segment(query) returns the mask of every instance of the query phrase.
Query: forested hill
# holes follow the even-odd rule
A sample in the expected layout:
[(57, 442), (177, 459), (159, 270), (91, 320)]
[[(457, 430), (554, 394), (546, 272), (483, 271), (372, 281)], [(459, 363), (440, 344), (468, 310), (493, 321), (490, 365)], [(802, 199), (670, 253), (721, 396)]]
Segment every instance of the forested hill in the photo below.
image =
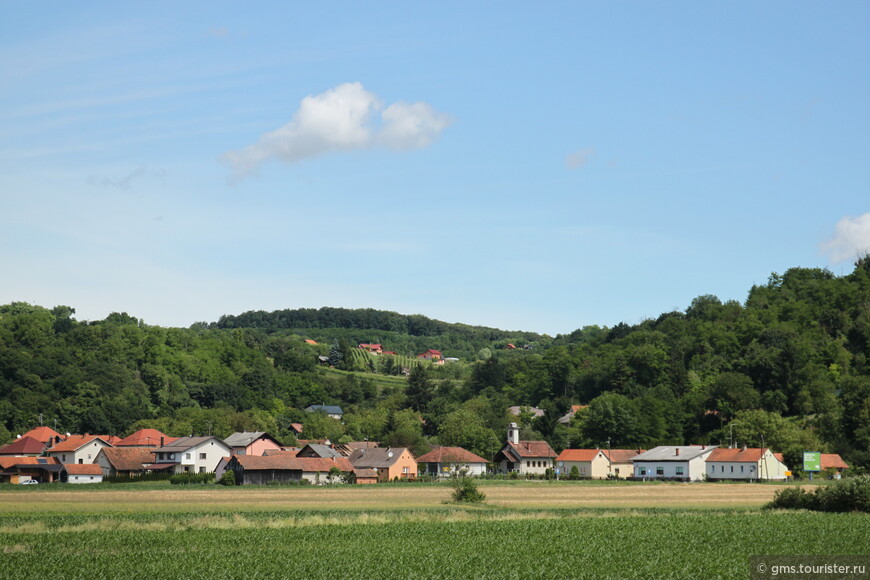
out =
[(517, 342), (516, 346), (535, 345), (544, 345), (549, 341), (549, 337), (534, 332), (508, 331), (493, 328), (456, 323), (449, 323), (433, 319), (420, 314), (406, 315), (390, 311), (370, 309), (352, 309), (324, 307), (319, 309), (308, 308), (268, 312), (262, 311), (251, 311), (236, 315), (224, 315), (215, 323), (208, 324), (210, 328), (223, 329), (243, 328), (260, 330), (267, 333), (290, 332), (311, 337), (319, 342), (329, 342), (342, 339), (354, 344), (365, 343), (384, 343), (385, 349), (407, 354), (411, 354), (432, 348), (444, 351), (447, 356), (471, 358), (482, 348), (497, 348)]
[[(543, 418), (521, 415), (522, 439), (546, 438), (555, 448), (605, 446), (628, 448), (683, 443), (768, 445), (794, 463), (803, 449), (837, 453), (857, 467), (870, 465), (870, 259), (862, 258), (849, 275), (837, 276), (824, 269), (793, 268), (748, 291), (746, 302), (722, 302), (714, 296), (699, 296), (683, 311), (666, 313), (635, 325), (593, 326), (555, 337), (467, 326), (373, 310), (294, 310), (226, 316), (213, 324), (199, 323), (188, 329), (152, 327), (129, 315), (115, 313), (100, 321), (78, 321), (68, 305), (49, 308), (22, 303), (0, 306), (0, 443), (41, 423), (61, 431), (124, 434), (142, 427), (155, 427), (172, 436), (209, 432), (223, 437), (236, 430), (264, 430), (291, 441), (290, 423), (303, 422), (306, 437), (354, 440), (370, 439), (425, 452), (429, 444), (459, 445), (487, 457), (500, 447), (511, 404), (544, 408)], [(342, 423), (302, 411), (307, 405), (319, 403), (342, 405), (346, 413)], [(418, 366), (413, 354), (435, 348), (460, 362)], [(400, 354), (375, 356), (355, 347), (360, 342), (377, 343)], [(573, 406), (583, 406), (570, 420), (558, 421)]]

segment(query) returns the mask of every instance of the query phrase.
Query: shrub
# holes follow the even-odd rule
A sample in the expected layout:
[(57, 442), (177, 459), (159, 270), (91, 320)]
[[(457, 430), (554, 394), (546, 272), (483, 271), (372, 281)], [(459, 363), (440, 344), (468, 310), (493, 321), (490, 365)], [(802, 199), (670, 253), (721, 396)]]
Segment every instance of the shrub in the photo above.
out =
[(832, 485), (816, 488), (815, 492), (808, 492), (799, 487), (782, 489), (775, 494), (773, 501), (766, 505), (765, 508), (780, 509), (805, 509), (817, 511), (836, 512), (846, 512), (857, 511), (870, 513), (870, 476), (862, 476), (839, 481)]
[(571, 480), (579, 480), (580, 478), (579, 470), (577, 466), (578, 465), (573, 465), (569, 473), (568, 479)]
[(226, 470), (218, 482), (221, 485), (227, 486), (231, 486), (236, 485), (236, 481), (235, 472), (232, 470)]
[(484, 492), (480, 491), (474, 479), (466, 477), (459, 477), (454, 480), (452, 484), (454, 490), (452, 496), (454, 501), (468, 503), (480, 503), (484, 501), (486, 496)]
[(189, 473), (185, 472), (172, 475), (169, 479), (170, 484), (177, 485), (204, 484), (208, 484), (215, 483), (215, 477), (214, 473)]

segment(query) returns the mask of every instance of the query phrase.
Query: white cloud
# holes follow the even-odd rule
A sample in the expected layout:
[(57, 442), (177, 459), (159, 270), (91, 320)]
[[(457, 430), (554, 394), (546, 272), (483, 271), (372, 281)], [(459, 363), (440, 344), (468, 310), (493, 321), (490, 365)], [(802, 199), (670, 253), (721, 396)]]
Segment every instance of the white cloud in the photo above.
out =
[(360, 82), (343, 84), (317, 95), (305, 97), (290, 122), (276, 130), (261, 136), (258, 142), (243, 149), (226, 152), (219, 160), (233, 169), (235, 178), (239, 179), (256, 173), (262, 163), (271, 159), (277, 159), (289, 164), (333, 152), (368, 149), (381, 146), (396, 150), (418, 149), (430, 145), (451, 122), (450, 116), (438, 112), (426, 103), (395, 103), (386, 107), (376, 95), (366, 90)]
[(870, 251), (870, 213), (866, 213), (854, 218), (848, 216), (839, 220), (835, 227), (834, 237), (820, 245), (823, 251), (829, 253), (832, 260), (837, 263), (856, 258)]
[(588, 163), (591, 156), (595, 153), (595, 149), (591, 147), (588, 147), (567, 155), (565, 161), (568, 169), (576, 169), (582, 167)]

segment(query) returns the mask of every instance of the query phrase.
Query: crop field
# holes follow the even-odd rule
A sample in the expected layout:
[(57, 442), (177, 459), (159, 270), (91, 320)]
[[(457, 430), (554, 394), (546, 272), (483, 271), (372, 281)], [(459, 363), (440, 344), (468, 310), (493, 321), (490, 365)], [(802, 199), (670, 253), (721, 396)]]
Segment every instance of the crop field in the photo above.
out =
[[(132, 488), (0, 490), (0, 577), (43, 578), (343, 578), (747, 578), (750, 554), (870, 554), (870, 519), (867, 515), (761, 511), (757, 508), (776, 487), (767, 485), (563, 485), (525, 483), (513, 485), (485, 484), (487, 504), (468, 508), (447, 503), (448, 486), (368, 486), (324, 488), (136, 489)], [(678, 498), (667, 501), (664, 491)]]

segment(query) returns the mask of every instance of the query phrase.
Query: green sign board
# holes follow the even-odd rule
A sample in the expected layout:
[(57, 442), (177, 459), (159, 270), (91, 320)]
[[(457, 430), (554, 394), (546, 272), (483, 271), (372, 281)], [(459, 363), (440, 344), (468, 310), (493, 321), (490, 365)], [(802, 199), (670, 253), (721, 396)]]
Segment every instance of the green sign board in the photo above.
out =
[(803, 452), (803, 470), (806, 472), (816, 472), (821, 471), (821, 452)]

